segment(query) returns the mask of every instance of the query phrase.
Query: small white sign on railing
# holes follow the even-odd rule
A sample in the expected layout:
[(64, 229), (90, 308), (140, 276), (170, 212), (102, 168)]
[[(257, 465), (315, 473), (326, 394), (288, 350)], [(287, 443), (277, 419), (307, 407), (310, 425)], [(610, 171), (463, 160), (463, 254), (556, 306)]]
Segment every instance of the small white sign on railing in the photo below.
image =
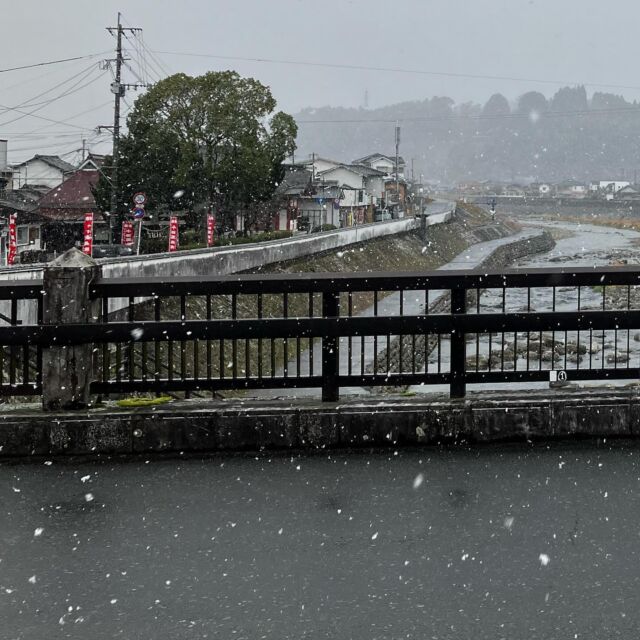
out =
[(566, 370), (553, 370), (549, 372), (550, 376), (550, 382), (555, 383), (560, 383), (560, 384), (568, 382), (568, 378)]

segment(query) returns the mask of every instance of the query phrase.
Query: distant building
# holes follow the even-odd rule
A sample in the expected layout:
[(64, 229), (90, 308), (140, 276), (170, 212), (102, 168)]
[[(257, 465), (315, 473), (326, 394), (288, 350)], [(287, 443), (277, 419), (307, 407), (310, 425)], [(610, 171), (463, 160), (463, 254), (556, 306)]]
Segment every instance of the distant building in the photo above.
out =
[(555, 185), (555, 191), (557, 196), (568, 198), (575, 198), (577, 199), (586, 197), (589, 191), (589, 187), (587, 184), (573, 180), (567, 180)]
[(75, 167), (63, 160), (59, 156), (51, 155), (35, 155), (34, 157), (12, 167), (12, 189), (19, 189), (26, 185), (40, 185), (52, 188), (56, 187), (64, 181), (65, 177), (75, 171)]
[(511, 184), (504, 187), (502, 193), (503, 196), (508, 197), (515, 197), (522, 198), (526, 196), (526, 190), (523, 186), (515, 184)]
[(640, 200), (640, 187), (636, 185), (628, 185), (623, 187), (616, 192), (615, 196), (615, 200), (636, 201)]
[(0, 191), (11, 187), (13, 172), (11, 168), (9, 167), (8, 162), (7, 148), (8, 144), (6, 139), (0, 139)]
[(103, 218), (98, 209), (92, 191), (99, 178), (99, 172), (88, 167), (72, 173), (59, 185), (48, 191), (40, 200), (37, 207), (37, 212), (42, 220), (42, 246), (50, 252), (63, 250), (80, 243), (82, 239), (84, 215), (88, 213), (94, 213), (94, 232), (97, 239), (105, 235), (107, 228)]
[(313, 153), (309, 158), (295, 164), (305, 168), (314, 174), (317, 174), (330, 169), (341, 165), (341, 162), (321, 157)]
[(38, 203), (38, 212), (49, 220), (57, 220), (69, 222), (82, 222), (85, 213), (93, 212), (97, 215), (98, 212), (92, 190), (99, 178), (99, 172), (95, 170), (84, 169), (76, 171), (70, 175), (59, 185), (48, 191)]
[(615, 194), (621, 189), (630, 185), (631, 184), (629, 181), (607, 180), (600, 180), (598, 183), (598, 190), (606, 194)]
[(81, 162), (77, 169), (77, 170), (88, 171), (94, 170), (95, 171), (100, 171), (105, 163), (106, 156), (99, 154), (89, 153), (87, 157)]
[[(354, 165), (364, 165), (381, 172), (388, 176), (395, 175), (395, 154), (391, 155), (386, 155), (378, 153), (374, 153), (364, 157), (356, 159), (351, 163)], [(398, 158), (398, 171), (399, 177), (403, 178), (406, 165), (405, 161), (400, 155)]]

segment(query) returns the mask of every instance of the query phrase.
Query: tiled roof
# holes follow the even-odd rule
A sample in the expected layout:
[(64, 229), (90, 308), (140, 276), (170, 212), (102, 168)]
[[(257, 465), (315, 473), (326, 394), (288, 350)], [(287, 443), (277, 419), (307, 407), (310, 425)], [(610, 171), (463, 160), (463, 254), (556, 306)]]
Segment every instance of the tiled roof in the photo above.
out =
[(22, 166), (30, 162), (37, 160), (44, 162), (49, 165), (56, 168), (65, 173), (73, 172), (76, 168), (74, 166), (63, 160), (59, 156), (53, 155), (44, 155), (36, 154), (34, 157), (15, 166)]
[(91, 187), (97, 183), (99, 176), (99, 172), (86, 170), (75, 172), (58, 186), (50, 190), (39, 202), (39, 207), (41, 210), (48, 209), (85, 209), (90, 212), (95, 206), (95, 200), (91, 191)]

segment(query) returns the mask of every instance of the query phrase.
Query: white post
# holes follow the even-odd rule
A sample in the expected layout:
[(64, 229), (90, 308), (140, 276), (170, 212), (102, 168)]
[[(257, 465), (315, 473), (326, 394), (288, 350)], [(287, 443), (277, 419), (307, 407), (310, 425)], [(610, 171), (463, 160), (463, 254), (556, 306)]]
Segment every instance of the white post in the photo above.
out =
[(140, 255), (141, 238), (142, 234), (142, 228), (143, 220), (141, 217), (139, 220), (138, 231), (137, 246), (136, 255)]

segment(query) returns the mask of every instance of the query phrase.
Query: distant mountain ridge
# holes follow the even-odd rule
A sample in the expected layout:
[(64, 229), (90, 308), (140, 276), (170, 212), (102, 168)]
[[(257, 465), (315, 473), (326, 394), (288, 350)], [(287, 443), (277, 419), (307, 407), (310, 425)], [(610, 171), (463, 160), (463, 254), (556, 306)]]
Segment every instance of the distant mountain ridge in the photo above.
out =
[(448, 97), (434, 97), (421, 101), (405, 102), (370, 110), (338, 107), (307, 108), (294, 115), (299, 127), (297, 156), (302, 157), (314, 152), (326, 157), (346, 161), (377, 151), (388, 154), (394, 154), (394, 130), (396, 119), (401, 127), (401, 153), (407, 162), (407, 174), (411, 174), (411, 159), (414, 159), (416, 179), (423, 173), (425, 180), (438, 180), (448, 184), (463, 180), (492, 180), (512, 182), (606, 179), (633, 179), (640, 170), (640, 103), (627, 101), (620, 95), (596, 92), (589, 98), (583, 86), (561, 88), (549, 99), (537, 91), (526, 92), (512, 106), (502, 94), (495, 94), (483, 105), (469, 102), (458, 104)]

